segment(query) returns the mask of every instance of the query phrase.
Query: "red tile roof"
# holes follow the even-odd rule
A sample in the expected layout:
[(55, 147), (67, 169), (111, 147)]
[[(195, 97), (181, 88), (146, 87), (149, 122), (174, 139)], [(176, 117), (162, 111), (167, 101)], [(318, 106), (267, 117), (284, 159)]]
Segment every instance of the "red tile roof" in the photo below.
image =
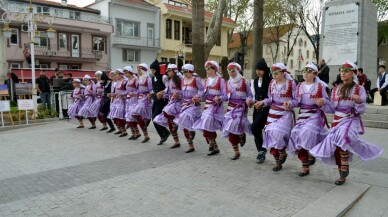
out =
[[(293, 24), (288, 24), (284, 25), (280, 25), (279, 27), (268, 27), (264, 29), (263, 34), (263, 44), (269, 44), (274, 42), (278, 40), (282, 37), (288, 32), (293, 29), (292, 28)], [(228, 45), (228, 48), (239, 48), (240, 46), (240, 37), (239, 33), (234, 33), (230, 42)], [(250, 46), (253, 44), (253, 32), (249, 32), (247, 39), (247, 45)]]
[[(66, 5), (68, 6), (63, 6), (61, 3), (57, 2), (50, 1), (46, 0), (32, 0), (32, 4), (37, 4), (41, 5), (50, 6), (61, 8), (72, 9), (79, 11), (92, 12), (90, 13), (100, 14), (100, 11), (95, 9), (79, 7), (75, 5), (69, 4)], [(29, 4), (31, 2), (28, 0), (11, 0), (9, 1), (21, 3), (25, 3)]]
[[(168, 9), (185, 13), (190, 14), (192, 14), (192, 9), (180, 7), (178, 6), (168, 4), (164, 4), (166, 7)], [(223, 17), (223, 22), (229, 23), (232, 24), (236, 24), (234, 20), (231, 19), (226, 17)], [(213, 13), (206, 11), (205, 12), (205, 17), (212, 18), (213, 14)]]

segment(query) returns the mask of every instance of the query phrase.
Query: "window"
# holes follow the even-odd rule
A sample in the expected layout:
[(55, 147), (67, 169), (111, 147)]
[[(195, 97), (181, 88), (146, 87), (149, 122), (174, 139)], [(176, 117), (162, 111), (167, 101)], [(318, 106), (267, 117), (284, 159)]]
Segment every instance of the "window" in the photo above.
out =
[(55, 12), (55, 16), (59, 17), (63, 17), (63, 10), (61, 9), (56, 9), (54, 10)]
[(43, 6), (37, 6), (37, 13), (46, 14), (50, 14), (50, 10), (49, 7)]
[(140, 37), (140, 24), (141, 23), (132, 21), (124, 20), (117, 20), (116, 22), (117, 34), (122, 36), (139, 37)]
[(140, 50), (130, 49), (123, 49), (123, 61), (128, 62), (140, 62)]
[(165, 63), (169, 60), (167, 58), (163, 57), (162, 56), (161, 61), (163, 63)]
[(316, 53), (314, 51), (313, 53), (313, 59), (317, 58), (316, 57)]
[(266, 49), (266, 54), (269, 54), (267, 55), (271, 54), (271, 48), (268, 46)]
[(290, 53), (290, 56), (293, 56), (294, 54), (294, 50), (292, 49)]
[(70, 11), (70, 19), (81, 20), (81, 13), (79, 12), (74, 11)]
[(304, 43), (304, 47), (307, 47), (307, 43), (305, 39)]
[(49, 64), (45, 63), (42, 63), (34, 66), (36, 67), (34, 68), (47, 69), (49, 68)]
[(35, 44), (38, 46), (42, 46), (44, 47), (48, 45), (47, 32), (45, 31), (41, 31), (37, 33), (39, 33), (39, 39), (37, 43)]
[(294, 68), (294, 64), (293, 60), (290, 60), (290, 69), (293, 69)]
[(174, 58), (170, 58), (170, 59), (169, 63), (174, 64), (176, 64), (176, 59)]
[(18, 63), (10, 63), (10, 68), (16, 69), (14, 68), (20, 68), (20, 64)]
[(80, 65), (72, 65), (71, 64), (70, 69), (74, 70), (78, 70), (82, 68), (81, 67)]
[(310, 58), (309, 55), (310, 53), (308, 49), (306, 52), (306, 58)]
[(96, 51), (105, 51), (105, 39), (101, 37), (93, 37), (93, 50)]
[(176, 40), (180, 40), (180, 21), (178, 21), (174, 20), (174, 39)]
[(63, 49), (67, 49), (67, 34), (65, 33), (59, 33), (59, 48)]
[(302, 61), (298, 61), (298, 69), (301, 69), (301, 65)]
[(68, 66), (66, 65), (61, 64), (58, 66), (59, 70), (67, 70), (68, 68)]
[(166, 19), (166, 38), (168, 39), (172, 39), (172, 20), (170, 19)]
[(19, 43), (19, 30), (17, 29), (12, 29), (12, 33), (10, 39), (10, 44), (13, 45), (18, 45)]

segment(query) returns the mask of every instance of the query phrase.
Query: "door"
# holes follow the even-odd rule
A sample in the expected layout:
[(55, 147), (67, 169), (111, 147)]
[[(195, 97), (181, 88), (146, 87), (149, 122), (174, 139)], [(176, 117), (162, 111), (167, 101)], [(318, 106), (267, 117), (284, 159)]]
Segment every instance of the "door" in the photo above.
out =
[(148, 24), (147, 31), (147, 45), (153, 47), (155, 46), (154, 39), (154, 28), (152, 24)]
[(71, 39), (72, 47), (72, 57), (80, 57), (79, 39), (79, 35), (73, 34), (72, 35)]

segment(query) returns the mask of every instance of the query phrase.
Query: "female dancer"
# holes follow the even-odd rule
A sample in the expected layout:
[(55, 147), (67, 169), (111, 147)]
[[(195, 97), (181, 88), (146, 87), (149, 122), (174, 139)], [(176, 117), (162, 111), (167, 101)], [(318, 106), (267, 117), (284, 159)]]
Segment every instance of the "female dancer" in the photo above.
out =
[(229, 101), (227, 111), (225, 115), (222, 132), (224, 137), (229, 137), (229, 141), (231, 142), (234, 152), (234, 156), (230, 159), (237, 160), (240, 156), (238, 144), (240, 143), (242, 147), (245, 142), (245, 133), (251, 134), (250, 123), (248, 120), (247, 115), (248, 109), (247, 105), (251, 107), (253, 105), (251, 88), (250, 87), (250, 82), (246, 79), (240, 74), (241, 66), (237, 63), (230, 63), (227, 68), (230, 78), (227, 84), (227, 92)]
[(73, 103), (69, 105), (68, 110), (68, 116), (71, 118), (76, 118), (79, 122), (79, 126), (76, 128), (84, 128), (82, 117), (78, 114), (80, 109), (83, 106), (84, 102), (83, 93), (84, 95), (84, 89), (81, 85), (81, 83), (80, 79), (73, 79), (73, 85), (74, 89), (71, 98), (73, 99)]
[(195, 136), (195, 132), (193, 128), (193, 124), (200, 118), (201, 114), (201, 107), (199, 102), (195, 103), (193, 101), (193, 97), (202, 98), (204, 88), (202, 82), (200, 78), (194, 76), (194, 66), (190, 64), (185, 64), (181, 70), (184, 75), (183, 83), (182, 88), (182, 97), (183, 101), (182, 103), (182, 107), (179, 113), (173, 121), (178, 125), (179, 129), (183, 129), (185, 137), (189, 144), (189, 148), (185, 153), (190, 153), (195, 151), (193, 140)]
[(265, 129), (265, 138), (263, 144), (264, 148), (270, 148), (270, 153), (275, 157), (276, 165), (273, 169), (273, 171), (278, 171), (282, 169), (282, 165), (286, 160), (287, 156), (286, 149), (291, 131), (294, 124), (294, 119), (292, 109), (293, 107), (297, 106), (297, 100), (295, 99), (296, 87), (295, 83), (288, 73), (284, 63), (277, 63), (272, 66), (272, 74), (275, 79), (271, 81), (269, 89), (268, 98), (262, 101), (259, 101), (256, 105), (257, 110), (263, 106), (271, 106), (268, 117)]
[[(327, 84), (321, 82), (318, 76), (318, 67), (310, 63), (303, 69), (303, 76), (304, 82), (299, 84), (297, 87), (297, 91), (296, 97), (299, 103), (300, 109), (297, 121), (297, 125), (293, 128), (287, 148), (287, 152), (294, 154), (294, 153), (298, 153), (298, 157), (302, 164), (302, 170), (298, 175), (302, 177), (309, 175), (310, 172), (309, 167), (315, 163), (315, 158), (310, 155), (309, 152), (312, 148), (326, 137), (328, 133), (328, 127), (326, 117), (324, 113), (333, 111), (332, 104), (326, 91)], [(327, 128), (324, 128), (326, 124)]]
[(125, 116), (127, 123), (127, 125), (130, 129), (132, 134), (129, 138), (129, 140), (135, 140), (139, 138), (140, 136), (139, 130), (137, 126), (137, 122), (136, 121), (132, 115), (132, 111), (133, 107), (137, 104), (137, 94), (138, 78), (136, 77), (136, 73), (131, 66), (126, 66), (124, 69), (124, 73), (125, 75), (128, 79), (126, 89), (126, 94), (127, 92), (126, 99), (125, 112)]
[(96, 93), (96, 86), (93, 81), (89, 75), (85, 75), (83, 79), (86, 85), (87, 85), (85, 89), (84, 94), (85, 101), (82, 107), (79, 111), (79, 116), (80, 116), (88, 118), (88, 119), (92, 125), (89, 129), (95, 129), (96, 127), (95, 123), (97, 118), (97, 114), (96, 113), (92, 113), (90, 110), (91, 105), (93, 104)]
[[(219, 66), (215, 61), (207, 61), (205, 64), (206, 71), (208, 76), (205, 81), (205, 85), (204, 92), (202, 99), (205, 103), (204, 110), (199, 120), (196, 121), (193, 126), (193, 129), (198, 130), (203, 132), (203, 135), (209, 145), (209, 151), (208, 156), (216, 155), (216, 154), (220, 153), (216, 140), (217, 135), (216, 132), (218, 130), (222, 130), (222, 126), (224, 117), (224, 109), (222, 105), (223, 102), (227, 101), (226, 89), (225, 80), (218, 74)], [(194, 103), (200, 102), (200, 98), (195, 96), (192, 99)]]
[(142, 143), (147, 143), (150, 139), (148, 133), (147, 128), (152, 117), (152, 103), (149, 96), (153, 92), (151, 79), (149, 75), (149, 68), (147, 64), (143, 63), (137, 66), (137, 70), (139, 78), (138, 81), (138, 90), (137, 88), (138, 103), (134, 106), (132, 110), (132, 114), (135, 119), (143, 132), (144, 136)]
[(124, 137), (128, 135), (127, 134), (125, 126), (126, 125), (125, 118), (125, 110), (126, 82), (124, 79), (124, 73), (122, 69), (117, 69), (114, 71), (115, 81), (116, 82), (113, 88), (113, 91), (109, 94), (112, 99), (111, 105), (111, 109), (108, 117), (114, 120), (114, 122), (116, 125), (119, 131), (114, 134), (120, 134), (119, 138), (120, 137)]
[(344, 82), (333, 88), (331, 98), (334, 105), (334, 118), (330, 132), (326, 138), (320, 143), (310, 150), (310, 153), (325, 163), (331, 164), (335, 163), (338, 167), (340, 178), (334, 182), (337, 185), (341, 185), (345, 182), (349, 172), (349, 158), (351, 159), (353, 154), (357, 154), (363, 160), (371, 160), (379, 156), (384, 150), (359, 138), (359, 134), (363, 134), (364, 130), (360, 115), (361, 114), (365, 113), (366, 95), (364, 87), (358, 84), (356, 79), (357, 67), (354, 63), (347, 61), (342, 64), (341, 71), (341, 80)]
[(107, 122), (102, 119), (100, 113), (100, 108), (102, 104), (104, 88), (104, 86), (102, 82), (101, 77), (103, 73), (102, 71), (96, 71), (95, 74), (96, 80), (97, 78), (96, 89), (96, 93), (95, 98), (92, 104), (90, 105), (89, 110), (90, 114), (92, 114), (94, 118), (95, 115), (103, 125), (103, 127), (100, 131), (106, 130), (108, 129), (107, 124)]
[(168, 126), (170, 132), (173, 137), (174, 141), (174, 145), (170, 147), (172, 149), (180, 147), (179, 137), (177, 132), (178, 128), (174, 121), (175, 117), (179, 114), (182, 104), (182, 82), (181, 78), (177, 75), (178, 71), (178, 67), (174, 64), (169, 64), (166, 70), (168, 76), (163, 76), (164, 83), (166, 87), (165, 90), (160, 91), (156, 94), (158, 99), (165, 98), (169, 100), (168, 104), (164, 107), (162, 113), (156, 116), (153, 120), (156, 123), (163, 126)]
[[(269, 107), (263, 107), (259, 109), (255, 108), (253, 112), (253, 121), (251, 127), (252, 132), (254, 136), (254, 139), (258, 153), (256, 160), (258, 164), (262, 164), (266, 158), (267, 149), (263, 148), (263, 130), (265, 126), (269, 112)], [(257, 62), (256, 68), (257, 78), (254, 79), (253, 86), (255, 101), (258, 102), (268, 97), (268, 91), (269, 85), (272, 79), (270, 73), (270, 69), (263, 58)]]

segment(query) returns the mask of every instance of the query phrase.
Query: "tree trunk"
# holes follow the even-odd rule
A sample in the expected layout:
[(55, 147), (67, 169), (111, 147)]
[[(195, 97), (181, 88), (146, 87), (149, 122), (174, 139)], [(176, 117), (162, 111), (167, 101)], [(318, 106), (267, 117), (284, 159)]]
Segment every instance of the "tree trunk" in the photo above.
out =
[(205, 48), (204, 39), (205, 35), (204, 33), (205, 29), (204, 14), (204, 0), (192, 0), (192, 39), (193, 45), (192, 49), (193, 63), (195, 70), (195, 71), (200, 77), (205, 78), (206, 74), (204, 66), (206, 60), (205, 55)]
[(205, 43), (205, 59), (207, 59), (209, 55), (211, 50), (217, 42), (218, 38), (221, 33), (221, 28), (223, 16), (227, 8), (227, 4), (226, 0), (219, 0), (217, 8), (213, 15), (209, 26), (207, 31)]
[(257, 77), (256, 70), (255, 70), (257, 62), (263, 57), (263, 40), (264, 18), (263, 16), (264, 12), (263, 7), (264, 9), (264, 0), (255, 0), (254, 3), (254, 17), (253, 38), (253, 45), (252, 70), (252, 74), (251, 78), (253, 79)]

